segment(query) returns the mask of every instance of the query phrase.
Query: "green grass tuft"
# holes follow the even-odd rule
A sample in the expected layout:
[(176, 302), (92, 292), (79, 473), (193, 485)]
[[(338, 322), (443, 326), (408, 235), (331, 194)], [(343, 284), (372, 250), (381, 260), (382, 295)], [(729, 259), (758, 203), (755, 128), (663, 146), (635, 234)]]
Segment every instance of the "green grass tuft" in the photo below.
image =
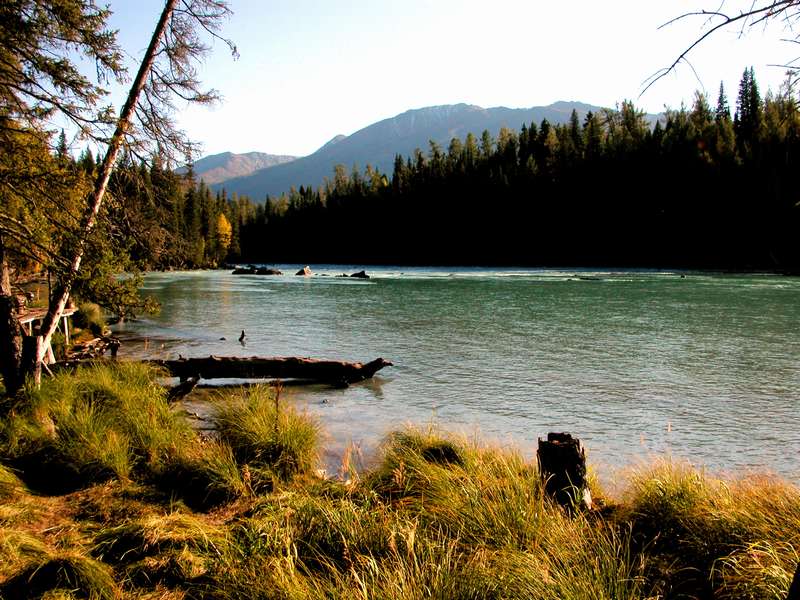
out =
[(0, 502), (8, 500), (14, 497), (24, 490), (24, 485), (14, 472), (8, 467), (0, 463)]
[(298, 413), (292, 406), (280, 406), (274, 395), (275, 391), (266, 386), (257, 386), (215, 402), (215, 422), (220, 438), (230, 445), (238, 461), (243, 464), (249, 464), (251, 473), (255, 470), (260, 475), (259, 480), (267, 482), (268, 478), (263, 469), (271, 470), (281, 481), (289, 481), (293, 476), (311, 472), (317, 462), (320, 432), (318, 424), (309, 415)]
[(164, 551), (185, 550), (206, 555), (220, 555), (227, 545), (227, 537), (224, 531), (193, 515), (176, 512), (163, 515), (151, 515), (130, 523), (104, 529), (96, 537), (93, 555), (105, 561), (111, 561), (125, 564), (138, 561), (149, 556), (154, 556)]
[(73, 325), (77, 328), (82, 329), (88, 329), (96, 336), (102, 335), (106, 326), (106, 322), (103, 316), (101, 307), (95, 303), (85, 302), (79, 305), (78, 309), (74, 314), (72, 318)]
[(182, 452), (166, 458), (156, 480), (159, 487), (182, 499), (192, 509), (205, 511), (236, 499), (248, 493), (248, 487), (243, 478), (231, 448), (224, 442), (211, 441), (199, 442)]
[(38, 561), (47, 554), (47, 549), (42, 541), (30, 533), (14, 528), (0, 526), (0, 582), (33, 562)]
[(186, 422), (172, 413), (166, 401), (164, 389), (155, 383), (156, 371), (138, 363), (121, 362), (79, 369), (73, 374), (62, 374), (44, 381), (40, 389), (29, 388), (23, 398), (0, 425), (0, 444), (2, 452), (19, 471), (22, 479), (32, 488), (51, 493), (64, 493), (113, 478), (127, 480), (135, 470), (153, 470), (166, 456), (176, 453), (190, 443), (194, 436)]
[(113, 600), (120, 597), (120, 592), (108, 567), (79, 553), (65, 553), (51, 556), (30, 565), (13, 577), (5, 581), (0, 587), (0, 596), (22, 600), (40, 598), (46, 594), (53, 598), (53, 593), (72, 593), (79, 597), (91, 600)]

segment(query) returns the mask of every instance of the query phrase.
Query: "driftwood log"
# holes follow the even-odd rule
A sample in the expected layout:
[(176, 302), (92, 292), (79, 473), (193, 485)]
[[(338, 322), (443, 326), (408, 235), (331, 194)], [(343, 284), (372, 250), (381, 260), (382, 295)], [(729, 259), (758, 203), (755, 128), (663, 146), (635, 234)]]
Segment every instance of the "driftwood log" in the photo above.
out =
[(226, 378), (261, 378), (304, 379), (340, 385), (346, 385), (371, 378), (382, 368), (393, 365), (390, 361), (379, 358), (367, 363), (323, 360), (295, 357), (226, 357), (210, 356), (206, 358), (182, 358), (175, 360), (153, 360), (148, 362), (162, 367), (183, 381), (196, 377), (205, 379)]
[(539, 438), (537, 455), (540, 473), (544, 481), (545, 492), (552, 497), (561, 505), (570, 510), (579, 507), (589, 509), (593, 506), (587, 483), (587, 476), (585, 452), (579, 439), (573, 437), (568, 433), (548, 433), (546, 441)]

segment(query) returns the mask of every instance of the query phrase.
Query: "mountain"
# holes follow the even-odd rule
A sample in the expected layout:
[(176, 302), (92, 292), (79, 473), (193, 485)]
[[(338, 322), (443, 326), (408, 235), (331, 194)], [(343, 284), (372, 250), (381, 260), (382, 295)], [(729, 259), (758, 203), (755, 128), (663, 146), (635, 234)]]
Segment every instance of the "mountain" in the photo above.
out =
[(485, 129), (495, 137), (502, 126), (518, 131), (523, 124), (539, 123), (545, 118), (552, 123), (566, 123), (574, 108), (582, 120), (588, 111), (598, 111), (602, 108), (583, 103), (561, 101), (548, 106), (523, 109), (512, 109), (503, 107), (487, 108), (465, 104), (437, 106), (411, 110), (373, 124), (348, 136), (337, 136), (310, 155), (217, 183), (214, 188), (224, 188), (230, 193), (246, 194), (256, 201), (263, 201), (266, 195), (276, 196), (293, 186), (308, 185), (319, 186), (326, 178), (332, 178), (334, 166), (341, 163), (350, 171), (354, 164), (362, 171), (368, 163), (391, 176), (395, 154), (410, 156), (417, 147), (427, 154), (430, 140), (434, 140), (445, 150), (454, 136), (463, 140), (470, 131), (478, 138)]
[[(203, 158), (194, 163), (193, 168), (198, 180), (202, 179), (209, 185), (215, 184), (238, 177), (245, 177), (257, 171), (295, 160), (295, 156), (266, 154), (259, 152), (252, 152), (241, 154), (228, 152), (212, 155)], [(186, 172), (184, 167), (177, 172)]]

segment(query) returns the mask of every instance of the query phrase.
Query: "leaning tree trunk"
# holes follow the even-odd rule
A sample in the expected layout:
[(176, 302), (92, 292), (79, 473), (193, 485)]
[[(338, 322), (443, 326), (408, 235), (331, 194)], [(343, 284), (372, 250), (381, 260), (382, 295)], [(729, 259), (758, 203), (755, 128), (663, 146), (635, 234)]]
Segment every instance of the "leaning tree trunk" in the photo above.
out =
[(96, 224), (97, 219), (117, 157), (123, 145), (124, 137), (130, 126), (136, 105), (153, 65), (159, 44), (164, 35), (170, 18), (179, 0), (168, 0), (163, 11), (119, 117), (115, 131), (110, 141), (95, 182), (94, 188), (83, 214), (78, 240), (71, 256), (69, 269), (62, 275), (50, 302), (48, 312), (44, 318), (41, 327), (42, 340), (36, 355), (35, 366), (41, 365), (50, 342), (67, 303), (84, 255), (86, 243)]
[(22, 329), (19, 322), (10, 276), (10, 271), (5, 253), (2, 235), (0, 235), (0, 373), (3, 378), (6, 394), (13, 395), (21, 388), (24, 382), (24, 377), (21, 366), (22, 352)]

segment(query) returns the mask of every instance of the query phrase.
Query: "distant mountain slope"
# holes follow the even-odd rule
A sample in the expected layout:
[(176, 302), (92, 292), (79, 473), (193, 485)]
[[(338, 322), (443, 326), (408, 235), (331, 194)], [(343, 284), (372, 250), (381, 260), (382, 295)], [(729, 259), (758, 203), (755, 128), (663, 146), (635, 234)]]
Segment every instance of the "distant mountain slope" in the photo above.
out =
[[(202, 179), (209, 185), (215, 184), (238, 177), (244, 177), (262, 169), (289, 162), (297, 158), (293, 156), (265, 154), (260, 152), (252, 152), (241, 154), (227, 152), (218, 154), (211, 155), (198, 160), (193, 166), (195, 174), (198, 180)], [(185, 168), (178, 171), (184, 172)]]
[(479, 138), (483, 130), (488, 130), (495, 137), (502, 126), (518, 131), (524, 123), (539, 123), (545, 118), (552, 123), (566, 123), (574, 108), (582, 120), (588, 111), (599, 111), (600, 107), (577, 102), (557, 102), (549, 106), (524, 109), (512, 109), (503, 107), (487, 108), (465, 104), (439, 106), (410, 110), (394, 117), (377, 122), (348, 136), (337, 136), (311, 155), (219, 183), (214, 188), (224, 188), (230, 193), (246, 194), (256, 201), (263, 201), (266, 195), (276, 196), (293, 186), (308, 185), (319, 186), (325, 177), (332, 178), (334, 165), (343, 164), (350, 170), (355, 163), (361, 171), (368, 164), (376, 166), (384, 173), (391, 174), (395, 154), (409, 156), (417, 147), (427, 154), (430, 139), (436, 141), (445, 150), (454, 136), (463, 140), (470, 131)]

